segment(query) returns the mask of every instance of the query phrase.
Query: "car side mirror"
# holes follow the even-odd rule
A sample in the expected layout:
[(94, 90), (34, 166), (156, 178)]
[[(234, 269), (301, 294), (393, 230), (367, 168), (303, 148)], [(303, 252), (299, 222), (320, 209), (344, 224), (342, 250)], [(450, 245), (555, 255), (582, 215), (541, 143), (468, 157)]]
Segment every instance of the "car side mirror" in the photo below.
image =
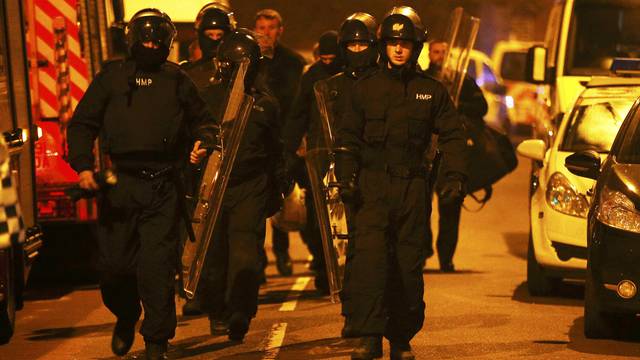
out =
[(572, 173), (579, 176), (596, 180), (600, 174), (601, 160), (599, 154), (593, 150), (588, 150), (584, 151), (578, 152), (571, 155), (565, 159), (565, 167)]
[(539, 139), (529, 139), (525, 140), (517, 146), (517, 152), (522, 156), (538, 161), (543, 161), (545, 155), (546, 149), (546, 145), (544, 141)]
[(526, 75), (526, 80), (531, 83), (536, 84), (544, 84), (548, 83), (547, 74), (547, 66), (546, 68), (547, 61), (548, 51), (545, 47), (541, 46), (534, 46), (529, 49), (527, 56)]

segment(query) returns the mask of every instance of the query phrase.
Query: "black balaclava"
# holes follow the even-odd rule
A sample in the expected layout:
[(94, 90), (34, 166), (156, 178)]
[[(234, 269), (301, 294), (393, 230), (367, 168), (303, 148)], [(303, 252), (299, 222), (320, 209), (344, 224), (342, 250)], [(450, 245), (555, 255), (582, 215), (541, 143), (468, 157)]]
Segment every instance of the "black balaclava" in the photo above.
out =
[(143, 70), (152, 70), (157, 68), (165, 62), (169, 54), (169, 49), (165, 46), (161, 44), (157, 49), (145, 47), (142, 43), (138, 42), (133, 46), (131, 50), (133, 59), (136, 61), (137, 67)]
[(368, 48), (362, 51), (358, 52), (354, 52), (345, 47), (344, 52), (346, 59), (346, 67), (351, 71), (355, 71), (357, 72), (372, 66), (375, 66), (378, 56), (378, 50), (374, 44), (369, 44)]
[(330, 75), (334, 75), (342, 71), (343, 63), (342, 59), (340, 57), (340, 52), (338, 42), (338, 33), (335, 31), (328, 31), (322, 34), (318, 42), (318, 47), (319, 55), (336, 55), (335, 59), (329, 64), (326, 64), (320, 60), (320, 64)]

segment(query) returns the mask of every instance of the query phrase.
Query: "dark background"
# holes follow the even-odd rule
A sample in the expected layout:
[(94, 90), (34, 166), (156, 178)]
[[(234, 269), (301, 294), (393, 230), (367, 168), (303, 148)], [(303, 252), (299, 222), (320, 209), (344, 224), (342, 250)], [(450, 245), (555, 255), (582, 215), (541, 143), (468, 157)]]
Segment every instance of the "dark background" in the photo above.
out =
[(323, 32), (332, 29), (338, 29), (342, 21), (351, 14), (358, 11), (368, 12), (380, 21), (386, 12), (393, 6), (407, 5), (416, 9), (428, 30), (430, 39), (443, 36), (450, 13), (456, 6), (462, 6), (472, 15), (481, 18), (480, 32), (476, 44), (477, 49), (490, 53), (496, 41), (509, 39), (516, 40), (543, 40), (548, 12), (554, 0), (407, 0), (401, 1), (385, 0), (231, 0), (239, 26), (253, 28), (255, 12), (264, 8), (272, 8), (280, 12), (284, 19), (285, 30), (282, 39), (283, 43), (299, 51), (308, 52)]

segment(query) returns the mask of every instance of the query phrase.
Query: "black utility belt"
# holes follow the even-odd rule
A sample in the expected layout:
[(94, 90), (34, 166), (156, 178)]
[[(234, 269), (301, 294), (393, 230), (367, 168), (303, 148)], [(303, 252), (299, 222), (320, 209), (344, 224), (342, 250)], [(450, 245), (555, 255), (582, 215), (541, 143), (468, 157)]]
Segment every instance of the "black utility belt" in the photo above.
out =
[(166, 177), (174, 173), (174, 166), (166, 166), (168, 167), (157, 169), (141, 169), (122, 167), (117, 167), (117, 172), (120, 173), (144, 180), (150, 181)]

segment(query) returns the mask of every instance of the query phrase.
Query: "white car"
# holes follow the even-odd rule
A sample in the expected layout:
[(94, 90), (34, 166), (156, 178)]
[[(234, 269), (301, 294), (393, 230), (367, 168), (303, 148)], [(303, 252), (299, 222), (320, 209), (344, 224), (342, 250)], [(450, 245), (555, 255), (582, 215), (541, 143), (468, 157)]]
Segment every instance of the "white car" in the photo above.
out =
[(530, 193), (530, 230), (527, 263), (527, 282), (530, 295), (548, 295), (563, 278), (583, 278), (587, 262), (587, 213), (589, 209), (590, 192), (595, 181), (571, 174), (564, 165), (566, 157), (576, 152), (590, 149), (598, 151), (602, 156), (606, 156), (621, 124), (635, 100), (640, 96), (640, 78), (592, 78), (575, 103), (572, 110), (563, 116), (557, 132), (551, 138), (549, 147), (544, 140), (535, 139), (525, 140), (517, 148), (519, 154), (533, 160)]

